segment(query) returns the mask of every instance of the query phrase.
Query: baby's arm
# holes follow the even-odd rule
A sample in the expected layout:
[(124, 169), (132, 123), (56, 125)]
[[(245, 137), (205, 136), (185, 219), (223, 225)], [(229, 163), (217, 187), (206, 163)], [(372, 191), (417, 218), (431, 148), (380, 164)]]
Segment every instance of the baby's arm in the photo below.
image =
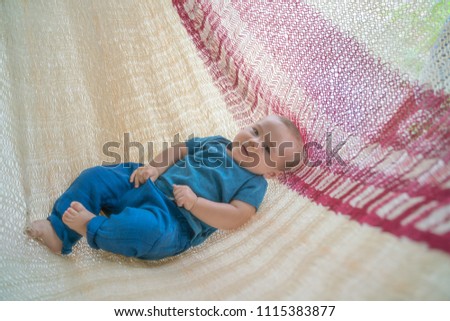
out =
[(145, 183), (149, 179), (154, 181), (178, 160), (184, 158), (188, 152), (188, 148), (186, 147), (185, 143), (181, 143), (167, 149), (163, 151), (159, 154), (146, 166), (140, 167), (133, 172), (130, 177), (130, 182), (134, 182), (136, 189), (141, 184)]
[(256, 212), (255, 207), (245, 202), (237, 200), (233, 200), (229, 203), (222, 203), (211, 201), (201, 197), (197, 197), (190, 187), (185, 185), (174, 185), (174, 194), (175, 200), (178, 206), (182, 206), (191, 212), (195, 216), (207, 224), (218, 229), (228, 230), (238, 228), (249, 220)]

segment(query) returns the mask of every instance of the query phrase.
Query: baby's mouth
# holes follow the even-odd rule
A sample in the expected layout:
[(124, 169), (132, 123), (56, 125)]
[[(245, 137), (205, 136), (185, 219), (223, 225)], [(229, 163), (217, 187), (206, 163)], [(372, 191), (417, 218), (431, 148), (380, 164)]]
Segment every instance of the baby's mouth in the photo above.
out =
[(248, 157), (248, 152), (244, 144), (241, 146), (241, 152), (244, 156)]

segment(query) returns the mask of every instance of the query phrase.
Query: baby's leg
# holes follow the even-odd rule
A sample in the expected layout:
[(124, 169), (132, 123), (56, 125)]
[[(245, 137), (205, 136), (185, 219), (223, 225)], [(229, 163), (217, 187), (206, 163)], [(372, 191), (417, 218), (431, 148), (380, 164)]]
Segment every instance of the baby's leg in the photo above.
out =
[(158, 259), (179, 252), (179, 228), (177, 223), (174, 219), (170, 218), (170, 214), (165, 214), (158, 208), (147, 210), (127, 207), (123, 212), (111, 215), (109, 218), (98, 216), (90, 220), (87, 226), (87, 240), (89, 245), (95, 249), (101, 249), (110, 252), (130, 257), (135, 257), (145, 259)]
[(97, 216), (90, 219), (86, 226), (82, 222), (83, 232), (86, 227), (86, 238), (89, 245), (95, 249), (102, 249), (106, 251), (127, 256), (153, 260), (175, 255), (185, 250), (190, 246), (192, 230), (175, 204), (161, 195), (153, 184), (147, 184), (147, 188), (140, 188), (131, 193), (127, 194), (128, 199), (127, 204), (121, 211), (108, 217)]
[(37, 240), (49, 248), (54, 253), (60, 254), (63, 246), (62, 242), (51, 225), (50, 221), (46, 220), (38, 220), (33, 222), (32, 222), (31, 226), (27, 228), (26, 233), (31, 237)]
[[(117, 202), (125, 192), (133, 188), (129, 181), (129, 177), (134, 169), (140, 165), (131, 163), (107, 167), (99, 166), (87, 169), (80, 174), (66, 191), (58, 199), (55, 203), (51, 214), (47, 219), (52, 230), (48, 229), (48, 224), (40, 221), (33, 222), (31, 226), (29, 236), (40, 238), (44, 244), (54, 251), (64, 254), (69, 254), (72, 250), (73, 245), (81, 238), (82, 234), (68, 226), (63, 220), (63, 215), (71, 208), (71, 204), (76, 201), (82, 204), (86, 211), (94, 215), (98, 215), (102, 209), (113, 209), (117, 206)], [(55, 234), (62, 244), (60, 248), (54, 237)], [(77, 211), (77, 204), (73, 210)]]
[[(190, 246), (192, 231), (176, 204), (166, 199), (158, 190), (154, 184), (149, 183), (136, 189), (131, 183), (131, 190), (117, 198), (122, 199), (115, 208), (117, 211), (110, 213), (109, 217), (95, 215), (83, 202), (71, 202), (70, 207), (65, 209), (62, 218), (62, 222), (78, 235), (85, 236), (89, 245), (95, 249), (101, 249), (106, 251), (131, 257), (136, 257), (144, 259), (158, 259), (180, 253)], [(106, 187), (114, 186), (112, 180)], [(126, 176), (128, 184), (130, 179)]]

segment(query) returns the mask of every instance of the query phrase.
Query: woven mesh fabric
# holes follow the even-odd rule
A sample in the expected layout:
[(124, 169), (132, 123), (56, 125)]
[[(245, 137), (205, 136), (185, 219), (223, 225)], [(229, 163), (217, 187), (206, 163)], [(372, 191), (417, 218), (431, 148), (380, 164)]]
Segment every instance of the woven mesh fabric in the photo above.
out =
[[(261, 1), (250, 6), (240, 2), (174, 1), (113, 1), (103, 2), (81, 1), (4, 1), (0, 3), (0, 176), (0, 300), (185, 300), (278, 299), (282, 300), (349, 299), (450, 299), (448, 143), (448, 24), (449, 8), (446, 2), (419, 1), (399, 5), (392, 1), (345, 3), (329, 1), (309, 1), (290, 6)], [(340, 141), (347, 141), (339, 152), (346, 165), (308, 167), (281, 182), (273, 181), (256, 218), (236, 231), (215, 233), (206, 243), (176, 257), (156, 262), (147, 262), (93, 250), (81, 241), (70, 256), (56, 256), (22, 233), (30, 221), (46, 217), (56, 199), (83, 169), (111, 160), (102, 149), (108, 141), (121, 143), (117, 151), (124, 160), (125, 136), (157, 153), (178, 133), (183, 138), (219, 134), (231, 138), (240, 127), (268, 113), (281, 113), (296, 121), (305, 137), (326, 146), (326, 132), (332, 132), (333, 148)], [(132, 147), (129, 160), (142, 161), (137, 149)], [(311, 159), (315, 160), (324, 155), (312, 153)]]
[(290, 187), (314, 201), (362, 222), (377, 226), (396, 235), (426, 242), (431, 246), (450, 252), (450, 168), (449, 164), (450, 114), (448, 54), (449, 30), (446, 20), (450, 6), (445, 2), (394, 3), (388, 2), (347, 5), (297, 1), (248, 3), (244, 2), (175, 1), (185, 24), (224, 94), (226, 102), (237, 120), (248, 122), (258, 115), (273, 112), (288, 116), (297, 123), (308, 145), (303, 169), (286, 179)]

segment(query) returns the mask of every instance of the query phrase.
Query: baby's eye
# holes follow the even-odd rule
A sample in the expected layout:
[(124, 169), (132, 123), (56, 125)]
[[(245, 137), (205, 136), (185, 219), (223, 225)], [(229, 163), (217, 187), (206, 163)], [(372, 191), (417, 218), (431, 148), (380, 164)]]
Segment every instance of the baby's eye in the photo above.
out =
[(259, 132), (258, 132), (257, 128), (253, 127), (252, 126), (252, 130), (255, 135), (258, 136)]

